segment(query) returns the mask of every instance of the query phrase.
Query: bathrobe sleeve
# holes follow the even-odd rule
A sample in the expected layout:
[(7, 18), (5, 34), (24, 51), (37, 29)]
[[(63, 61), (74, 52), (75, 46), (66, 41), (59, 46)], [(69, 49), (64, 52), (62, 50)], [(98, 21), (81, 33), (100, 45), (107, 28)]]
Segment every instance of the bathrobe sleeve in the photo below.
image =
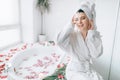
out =
[(74, 29), (74, 24), (73, 26), (72, 22), (70, 22), (65, 26), (64, 27), (62, 31), (61, 30), (57, 37), (57, 45), (65, 51), (68, 52), (70, 52), (71, 47), (70, 38), (71, 35)]
[(86, 41), (88, 48), (90, 52), (90, 54), (92, 58), (96, 58), (100, 56), (103, 52), (103, 49), (101, 37), (99, 32), (95, 30), (90, 30), (89, 29), (88, 34), (86, 38)]

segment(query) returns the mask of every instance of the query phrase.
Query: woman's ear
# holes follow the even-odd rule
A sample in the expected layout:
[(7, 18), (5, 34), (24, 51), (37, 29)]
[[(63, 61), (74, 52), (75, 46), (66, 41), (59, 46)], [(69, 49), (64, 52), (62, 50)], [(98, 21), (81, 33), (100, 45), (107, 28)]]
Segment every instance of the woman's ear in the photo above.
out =
[(88, 30), (93, 30), (94, 29), (94, 25), (93, 20), (89, 20), (89, 25)]

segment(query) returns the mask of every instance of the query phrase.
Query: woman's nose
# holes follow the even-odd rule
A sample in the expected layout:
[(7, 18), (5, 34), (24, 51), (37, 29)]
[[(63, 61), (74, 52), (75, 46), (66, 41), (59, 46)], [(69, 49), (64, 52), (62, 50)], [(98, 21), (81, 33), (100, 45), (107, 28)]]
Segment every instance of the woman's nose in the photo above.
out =
[(79, 23), (82, 23), (82, 21), (83, 20), (79, 19)]

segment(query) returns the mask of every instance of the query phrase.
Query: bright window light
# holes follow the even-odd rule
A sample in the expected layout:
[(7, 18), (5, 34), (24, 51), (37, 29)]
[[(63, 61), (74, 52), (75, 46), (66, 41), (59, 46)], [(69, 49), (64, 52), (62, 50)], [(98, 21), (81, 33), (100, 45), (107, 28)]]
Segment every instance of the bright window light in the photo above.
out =
[(20, 35), (20, 30), (18, 29), (8, 29), (10, 30), (6, 30), (0, 31), (0, 48), (3, 47), (10, 45), (15, 42), (19, 42), (20, 38), (21, 37), (17, 35)]
[(20, 27), (19, 25), (20, 23), (19, 16), (20, 18), (19, 13), (20, 13), (19, 10), (20, 12), (19, 7), (19, 0), (0, 0), (0, 49), (4, 47), (6, 47), (10, 45), (15, 43), (20, 42), (21, 38), (20, 40)]
[(18, 0), (0, 0), (0, 25), (4, 25), (17, 24), (19, 23), (19, 18), (18, 20), (19, 16), (19, 10), (18, 3), (19, 5)]

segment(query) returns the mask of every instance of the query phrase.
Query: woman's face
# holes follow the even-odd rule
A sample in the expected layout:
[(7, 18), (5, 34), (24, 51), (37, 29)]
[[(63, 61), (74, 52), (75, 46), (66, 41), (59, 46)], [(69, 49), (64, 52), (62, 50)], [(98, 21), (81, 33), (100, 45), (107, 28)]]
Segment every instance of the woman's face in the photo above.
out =
[(76, 13), (74, 16), (75, 23), (80, 30), (81, 31), (88, 31), (90, 29), (89, 25), (90, 27), (89, 20), (86, 15), (85, 13), (81, 12), (80, 13)]

